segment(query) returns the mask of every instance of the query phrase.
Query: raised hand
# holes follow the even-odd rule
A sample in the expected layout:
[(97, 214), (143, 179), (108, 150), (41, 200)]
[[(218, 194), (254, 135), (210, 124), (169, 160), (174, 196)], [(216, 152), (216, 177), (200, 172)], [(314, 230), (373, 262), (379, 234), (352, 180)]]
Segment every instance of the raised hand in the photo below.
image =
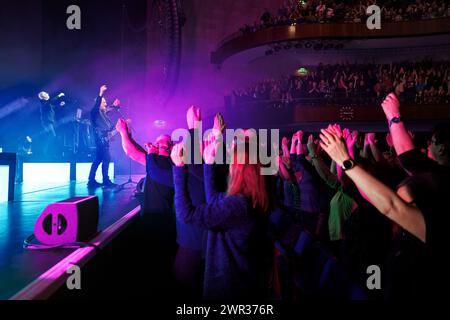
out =
[(376, 140), (375, 142), (375, 133), (366, 133), (365, 135), (364, 144), (366, 145), (370, 145), (375, 144)]
[(127, 134), (128, 132), (128, 125), (126, 120), (121, 118), (119, 118), (116, 124), (116, 130), (121, 134)]
[[(335, 124), (332, 125), (330, 124), (327, 129), (334, 133), (336, 135), (340, 138), (343, 136), (343, 133), (340, 126), (341, 125)], [(345, 133), (347, 134), (350, 132), (348, 131)]]
[(303, 154), (303, 147), (302, 142), (303, 136), (303, 132), (304, 131), (300, 130), (293, 134), (291, 145), (291, 148), (290, 153), (292, 154), (296, 154), (298, 155)]
[(226, 125), (222, 114), (221, 113), (217, 113), (214, 118), (214, 124), (213, 128), (218, 131), (223, 132), (223, 131), (226, 127)]
[(382, 103), (382, 107), (388, 121), (396, 117), (400, 117), (400, 103), (397, 98), (397, 97), (394, 93), (390, 93)]
[(291, 143), (291, 147), (295, 147), (299, 140), (298, 133), (298, 132), (294, 133), (292, 136)]
[(184, 152), (184, 147), (183, 143), (179, 143), (173, 146), (171, 153), (171, 158), (174, 165), (178, 167), (182, 167), (185, 165)]
[(102, 97), (107, 90), (108, 89), (106, 85), (102, 85), (100, 88), (99, 96)]
[(311, 134), (308, 138), (307, 147), (308, 151), (311, 156), (313, 156), (317, 155), (317, 144), (315, 143), (313, 135)]
[[(348, 128), (344, 128), (344, 130), (342, 132), (342, 136), (344, 139), (345, 140), (349, 139), (350, 136), (351, 138), (351, 133), (349, 129)], [(329, 128), (326, 129), (329, 130)]]
[(337, 135), (331, 130), (327, 129), (322, 129), (320, 136), (321, 141), (320, 144), (322, 148), (330, 157), (333, 160), (340, 166), (342, 167), (344, 161), (350, 159), (348, 151), (346, 147), (346, 143)]
[[(352, 150), (357, 141), (358, 136), (357, 132), (354, 131), (352, 134), (349, 129), (345, 128), (343, 131), (343, 135), (342, 136), (344, 139), (346, 143), (348, 150)], [(329, 130), (327, 130), (334, 134), (336, 134), (335, 133)], [(336, 136), (338, 136), (337, 134)]]
[(359, 135), (359, 131), (355, 130), (353, 130), (352, 133), (352, 138), (354, 139), (355, 143), (357, 142)]
[(218, 141), (216, 140), (216, 136), (217, 132), (213, 132), (216, 130), (212, 130), (208, 135), (207, 138), (204, 142), (203, 158), (206, 164), (210, 164), (208, 165), (214, 164), (218, 146)]
[(199, 107), (195, 106), (191, 106), (188, 110), (186, 116), (187, 121), (188, 129), (198, 129), (200, 125), (201, 121), (201, 110)]
[(315, 139), (314, 144), (315, 142), (316, 148), (316, 155), (319, 154), (320, 154), (321, 150), (322, 150), (320, 144), (320, 139)]
[(304, 134), (302, 130), (297, 131), (294, 135), (296, 137), (297, 141), (297, 142), (301, 144), (303, 139), (303, 136)]
[(282, 139), (282, 143), (281, 147), (283, 155), (283, 157), (289, 157), (289, 139), (287, 137), (283, 137)]
[(302, 143), (304, 134), (305, 133), (301, 130), (300, 129), (297, 133), (298, 135), (299, 143)]

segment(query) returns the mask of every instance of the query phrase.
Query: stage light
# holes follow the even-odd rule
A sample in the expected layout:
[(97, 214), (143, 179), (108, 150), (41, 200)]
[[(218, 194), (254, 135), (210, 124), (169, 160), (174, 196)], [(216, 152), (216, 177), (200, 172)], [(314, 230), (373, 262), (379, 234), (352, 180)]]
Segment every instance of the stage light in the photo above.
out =
[(297, 49), (301, 49), (302, 48), (302, 44), (301, 43), (297, 43), (296, 45), (295, 43), (295, 48)]
[(309, 49), (310, 48), (312, 47), (312, 43), (310, 42), (306, 42), (305, 44), (305, 48)]
[(23, 163), (23, 178), (24, 182), (29, 183), (65, 183), (70, 182), (70, 163)]
[(39, 93), (38, 96), (40, 100), (47, 101), (50, 99), (50, 95), (47, 92), (43, 91)]
[(281, 50), (282, 48), (278, 45), (277, 44), (274, 48), (275, 51), (277, 52)]
[(166, 121), (164, 120), (156, 120), (155, 119), (154, 124), (157, 128), (162, 128), (166, 126)]
[(79, 108), (77, 108), (76, 113), (76, 119), (77, 121), (81, 121), (83, 113), (83, 110)]
[(32, 149), (32, 144), (33, 140), (32, 140), (31, 136), (26, 136), (19, 139), (18, 140), (18, 150), (19, 154), (24, 155), (31, 155), (33, 154)]
[(0, 203), (9, 201), (8, 200), (9, 188), (9, 166), (0, 166)]
[(29, 136), (27, 136), (26, 139), (26, 145), (25, 143), (26, 152), (29, 156), (30, 155), (33, 153), (32, 150), (32, 143), (33, 141), (31, 137)]
[(0, 106), (0, 119), (4, 118), (17, 111), (18, 111), (23, 108), (29, 103), (28, 99), (22, 97), (4, 106)]
[(285, 44), (284, 47), (285, 50), (287, 50), (291, 49), (291, 45), (289, 44)]

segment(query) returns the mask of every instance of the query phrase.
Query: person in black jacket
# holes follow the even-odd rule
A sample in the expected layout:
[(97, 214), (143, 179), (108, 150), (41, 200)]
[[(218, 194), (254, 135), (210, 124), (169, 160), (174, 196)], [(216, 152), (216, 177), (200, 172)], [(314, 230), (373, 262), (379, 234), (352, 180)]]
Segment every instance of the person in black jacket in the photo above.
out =
[[(100, 187), (102, 185), (95, 180), (96, 173), (99, 166), (102, 162), (103, 187), (112, 187), (116, 186), (111, 181), (108, 174), (110, 159), (111, 161), (110, 148), (109, 150), (110, 144), (108, 134), (115, 129), (107, 114), (107, 102), (103, 96), (107, 89), (107, 85), (103, 85), (100, 89), (99, 95), (96, 99), (95, 104), (91, 112), (91, 120), (94, 131), (96, 150), (96, 156), (94, 161), (92, 164), (89, 177), (88, 187)], [(120, 101), (116, 99), (112, 105), (116, 107), (120, 104)]]
[(57, 136), (55, 128), (55, 105), (60, 98), (64, 97), (64, 93), (61, 93), (55, 97), (51, 98), (47, 92), (41, 91), (38, 96), (40, 100), (41, 104), (40, 110), (41, 114), (41, 123), (43, 128), (45, 132), (45, 137), (43, 140), (43, 146), (42, 153), (45, 155), (50, 155), (54, 152), (54, 148), (56, 141)]
[(146, 167), (146, 175), (144, 187), (144, 194), (139, 220), (135, 227), (133, 234), (137, 241), (133, 248), (139, 253), (135, 258), (142, 264), (146, 263), (150, 257), (152, 263), (146, 268), (146, 275), (139, 280), (150, 289), (149, 296), (160, 298), (173, 295), (173, 286), (174, 282), (172, 269), (177, 248), (176, 243), (176, 225), (174, 207), (174, 195), (172, 165), (170, 154), (172, 143), (171, 137), (167, 135), (160, 135), (153, 144), (147, 144), (148, 152), (134, 140), (130, 129), (124, 119), (118, 119), (116, 126), (117, 131), (121, 134), (122, 146), (125, 154), (134, 161)]

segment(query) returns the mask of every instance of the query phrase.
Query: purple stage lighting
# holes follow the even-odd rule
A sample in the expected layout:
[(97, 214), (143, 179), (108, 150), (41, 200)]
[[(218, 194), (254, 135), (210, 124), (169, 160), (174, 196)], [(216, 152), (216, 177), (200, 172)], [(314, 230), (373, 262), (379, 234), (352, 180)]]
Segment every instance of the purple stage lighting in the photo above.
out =
[(155, 120), (154, 123), (155, 126), (159, 128), (162, 128), (166, 126), (166, 121), (164, 120)]

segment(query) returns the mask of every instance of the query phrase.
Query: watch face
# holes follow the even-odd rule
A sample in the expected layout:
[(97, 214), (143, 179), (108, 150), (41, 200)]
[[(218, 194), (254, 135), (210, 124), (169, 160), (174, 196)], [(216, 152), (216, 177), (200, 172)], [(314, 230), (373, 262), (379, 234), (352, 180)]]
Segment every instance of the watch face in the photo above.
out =
[(351, 160), (347, 160), (343, 162), (343, 164), (344, 170), (348, 170), (352, 168), (353, 166), (353, 162)]

